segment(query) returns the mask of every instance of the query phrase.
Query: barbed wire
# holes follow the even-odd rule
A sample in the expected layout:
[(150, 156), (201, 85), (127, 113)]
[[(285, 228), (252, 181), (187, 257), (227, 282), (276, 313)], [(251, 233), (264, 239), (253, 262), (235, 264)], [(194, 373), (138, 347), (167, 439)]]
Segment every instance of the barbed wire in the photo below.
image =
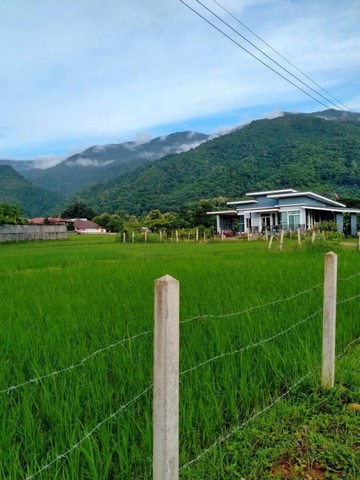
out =
[[(24, 386), (37, 383), (42, 380), (57, 376), (83, 366), (87, 361), (99, 354), (112, 349), (124, 343), (152, 333), (152, 331), (147, 331), (124, 339), (103, 348), (97, 350), (77, 363), (61, 369), (36, 377), (27, 380), (18, 384), (9, 386), (1, 390), (0, 389), (0, 394), (8, 393)], [(193, 317), (189, 319), (181, 321), (180, 324), (184, 324), (196, 319), (213, 318), (226, 318), (243, 314), (254, 310), (290, 300), (310, 292), (318, 288), (324, 284), (320, 283), (306, 290), (293, 295), (284, 299), (279, 299), (274, 301), (259, 305), (237, 312), (233, 312), (223, 315), (206, 315)]]
[[(42, 380), (57, 376), (83, 366), (88, 361), (99, 354), (115, 348), (122, 344), (152, 333), (152, 331), (145, 331), (126, 338), (97, 350), (77, 363), (61, 369), (36, 377), (27, 380), (18, 384), (9, 386), (4, 389), (0, 390), (0, 394), (8, 393), (24, 386), (37, 383)], [(210, 315), (197, 316), (180, 322), (181, 325), (197, 319), (214, 318), (227, 318), (250, 312), (257, 309), (262, 308), (293, 299), (310, 292), (320, 287), (324, 283), (320, 283), (306, 290), (300, 292), (284, 299), (280, 299), (270, 302), (245, 309), (240, 311), (222, 315)], [(183, 374), (199, 368), (205, 364), (225, 356), (238, 353), (248, 349), (253, 348), (269, 341), (281, 335), (305, 322), (321, 311), (319, 310), (312, 315), (304, 319), (285, 330), (273, 336), (254, 344), (232, 352), (227, 352), (211, 359), (209, 359), (202, 363), (183, 372)], [(360, 294), (337, 302), (337, 305), (339, 305), (360, 297)], [(360, 273), (346, 277), (340, 279), (347, 280), (360, 276)]]
[(179, 323), (184, 324), (194, 320), (200, 319), (215, 318), (226, 318), (239, 315), (250, 312), (257, 309), (267, 307), (273, 305), (291, 300), (300, 296), (308, 293), (324, 285), (323, 283), (320, 283), (308, 289), (293, 295), (289, 297), (284, 298), (262, 304), (257, 305), (240, 311), (234, 312), (228, 314), (218, 315), (208, 314), (196, 316), (182, 321)]
[[(145, 390), (126, 403), (122, 405), (114, 412), (99, 423), (76, 443), (72, 445), (69, 449), (61, 454), (56, 455), (54, 459), (40, 468), (37, 472), (26, 477), (26, 480), (30, 480), (34, 478), (44, 471), (51, 467), (55, 463), (60, 460), (68, 457), (70, 453), (77, 449), (82, 443), (88, 439), (107, 422), (114, 418), (123, 410), (143, 396), (154, 386), (152, 382)], [(234, 429), (219, 439), (206, 449), (193, 460), (183, 465), (179, 470), (185, 469), (194, 463), (218, 445), (224, 442), (249, 423), (261, 415), (269, 410), (290, 393), (294, 389), (321, 367), (317, 367), (309, 372), (288, 389), (288, 390), (275, 399), (272, 403), (259, 412), (256, 413)], [(360, 341), (360, 337), (359, 337), (348, 344), (341, 354), (337, 355), (336, 359), (342, 357), (352, 345)], [(310, 318), (320, 312), (320, 310), (313, 314)], [(180, 373), (182, 374), (186, 373), (186, 371)]]
[(69, 449), (62, 453), (57, 455), (53, 460), (48, 463), (43, 465), (39, 470), (32, 474), (26, 477), (26, 480), (30, 480), (34, 478), (44, 471), (51, 467), (55, 463), (60, 460), (68, 457), (70, 453), (79, 448), (82, 443), (87, 440), (98, 430), (106, 423), (118, 415), (121, 411), (126, 409), (130, 405), (139, 399), (149, 391), (153, 386), (152, 382), (145, 390), (136, 396), (125, 404), (121, 405), (116, 411), (112, 413), (106, 418), (100, 422), (91, 430), (85, 435), (76, 443), (72, 445)]
[(53, 377), (72, 370), (81, 367), (88, 361), (99, 354), (112, 349), (122, 344), (146, 335), (152, 333), (151, 331), (147, 331), (135, 335), (131, 337), (126, 338), (105, 347), (97, 350), (91, 354), (87, 357), (83, 358), (79, 363), (73, 364), (68, 367), (62, 369), (56, 370), (50, 373), (42, 375), (38, 377), (33, 378), (19, 384), (10, 386), (2, 390), (0, 390), (0, 394), (9, 393), (19, 388), (30, 384), (34, 384), (42, 380)]
[(355, 273), (357, 274), (353, 274), (347, 277), (338, 277), (337, 280), (342, 281), (344, 281), (352, 279), (360, 276), (360, 273)]
[(193, 371), (209, 363), (230, 355), (237, 354), (262, 345), (283, 335), (293, 329), (294, 329), (317, 315), (323, 311), (320, 309), (315, 312), (306, 318), (301, 320), (295, 324), (284, 330), (270, 337), (268, 337), (256, 343), (247, 346), (240, 349), (224, 353), (211, 358), (197, 365), (186, 370), (181, 372), (180, 375)]
[[(96, 351), (81, 360), (81, 361), (66, 368), (58, 370), (52, 372), (6, 388), (0, 391), (0, 393), (8, 393), (21, 387), (29, 384), (36, 383), (41, 380), (55, 376), (83, 366), (87, 361), (101, 353), (112, 349), (122, 344), (143, 336), (149, 335), (152, 331), (146, 331), (121, 340)], [(63, 453), (58, 455), (50, 462), (44, 465), (36, 472), (25, 479), (27, 480), (32, 479), (61, 459), (67, 458), (70, 453), (78, 448), (83, 442), (89, 438), (106, 423), (119, 414), (123, 410), (147, 393), (154, 386), (151, 384), (142, 392), (126, 403), (122, 405), (114, 412), (99, 423), (76, 443)], [(277, 338), (304, 323), (320, 313), (323, 309), (318, 309), (317, 311), (286, 329), (260, 341), (237, 350), (220, 354), (184, 371), (181, 372), (180, 375), (193, 371), (208, 363), (230, 355), (242, 352), (266, 343)], [(193, 460), (182, 466), (180, 470), (186, 468), (199, 459), (217, 445), (224, 442), (237, 431), (244, 427), (245, 425), (267, 411), (271, 408), (313, 373), (316, 369), (303, 377), (269, 405), (259, 412), (255, 414), (235, 429), (219, 439), (212, 445)], [(199, 318), (220, 318), (238, 315), (250, 311), (292, 299), (309, 292), (323, 285), (324, 284), (318, 284), (308, 289), (285, 299), (281, 299), (261, 305), (251, 307), (242, 311), (223, 315), (209, 315), (194, 317), (180, 323), (184, 323)], [(359, 337), (348, 344), (342, 353), (335, 358), (343, 356), (350, 346), (358, 342), (360, 339)], [(338, 305), (360, 297), (360, 294), (337, 302)], [(359, 276), (360, 274), (356, 274), (340, 280), (347, 280)]]
[(360, 336), (352, 341), (346, 346), (342, 352), (335, 357), (337, 359), (341, 358), (348, 350), (350, 347), (359, 342), (360, 342)]
[(214, 448), (227, 440), (237, 432), (243, 428), (249, 423), (257, 418), (272, 408), (280, 401), (285, 397), (294, 389), (319, 369), (319, 367), (316, 367), (304, 376), (293, 385), (285, 392), (275, 399), (271, 404), (267, 406), (262, 410), (256, 413), (239, 425), (222, 437), (218, 438), (212, 445), (205, 449), (195, 458), (189, 462), (181, 466), (179, 470), (184, 470), (204, 456), (208, 453)]
[(345, 303), (360, 297), (360, 294), (356, 295), (352, 297), (349, 297), (340, 301), (336, 302), (338, 306), (339, 305)]
[[(300, 379), (285, 392), (278, 397), (269, 405), (260, 411), (256, 413), (232, 430), (225, 435), (219, 438), (210, 446), (202, 451), (199, 455), (189, 462), (188, 462), (180, 467), (179, 471), (186, 469), (208, 453), (214, 448), (227, 440), (237, 432), (243, 428), (249, 423), (257, 418), (272, 408), (280, 401), (289, 394), (292, 390), (298, 386), (304, 381), (318, 370), (320, 370), (321, 366), (317, 366)], [(353, 345), (360, 342), (360, 336), (348, 343), (348, 344), (341, 353), (336, 356), (337, 359), (342, 357), (349, 349)]]

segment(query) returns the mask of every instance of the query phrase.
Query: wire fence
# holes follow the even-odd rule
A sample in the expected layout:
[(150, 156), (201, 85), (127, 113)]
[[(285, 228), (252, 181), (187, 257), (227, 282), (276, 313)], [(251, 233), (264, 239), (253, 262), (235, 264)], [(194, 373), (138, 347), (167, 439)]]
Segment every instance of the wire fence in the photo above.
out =
[[(154, 384), (150, 383), (146, 388), (121, 405), (114, 411), (88, 431), (65, 451), (55, 455), (52, 460), (44, 464), (35, 472), (27, 476), (25, 480), (31, 480), (50, 468), (56, 463), (69, 457), (71, 453), (78, 449), (85, 441), (89, 439), (106, 424), (116, 417), (124, 410), (153, 390)], [(17, 384), (12, 385), (0, 390), (0, 394), (8, 394), (23, 387), (32, 385), (44, 380), (62, 375), (72, 370), (83, 367), (88, 361), (97, 357), (126, 343), (151, 335), (153, 331), (145, 331), (122, 339), (95, 351), (77, 362), (67, 367), (61, 368)], [(227, 441), (237, 432), (272, 408), (321, 368), (318, 364), (293, 384), (284, 392), (272, 401), (265, 407), (251, 416), (228, 432), (221, 436), (211, 445), (203, 450), (194, 458), (180, 467), (179, 471), (187, 469), (219, 445)], [(182, 376), (194, 371), (208, 364), (229, 356), (240, 354), (251, 349), (254, 349), (285, 335), (291, 331), (320, 316), (324, 308), (319, 308), (309, 315), (296, 321), (292, 325), (258, 341), (236, 349), (220, 353), (180, 372)], [(189, 318), (179, 322), (183, 324), (208, 319), (224, 319), (244, 315), (259, 309), (283, 303), (308, 294), (324, 286), (322, 282), (284, 298), (280, 298), (270, 302), (252, 306), (242, 310), (221, 315), (208, 314)], [(351, 347), (360, 341), (360, 337), (354, 339), (347, 344), (341, 353), (336, 356), (337, 359), (342, 357)], [(336, 302), (338, 306), (360, 298), (360, 294), (356, 294)], [(337, 279), (344, 282), (360, 277), (360, 272), (346, 277)]]

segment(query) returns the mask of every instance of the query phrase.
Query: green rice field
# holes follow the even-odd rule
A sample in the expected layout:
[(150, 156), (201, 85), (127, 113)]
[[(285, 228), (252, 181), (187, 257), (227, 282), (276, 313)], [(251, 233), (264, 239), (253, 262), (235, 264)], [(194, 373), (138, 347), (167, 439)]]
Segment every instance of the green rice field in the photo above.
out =
[(349, 343), (360, 336), (359, 308), (360, 290), (360, 251), (356, 248), (342, 248), (337, 245), (309, 246), (300, 250), (295, 241), (281, 251), (275, 248), (269, 250), (264, 242), (231, 241), (220, 243), (169, 243), (137, 244), (117, 242), (113, 236), (71, 236), (65, 241), (0, 244), (0, 423), (0, 479), (59, 479), (63, 480), (152, 479), (152, 389), (154, 281), (167, 273), (180, 281), (181, 312), (180, 407), (180, 479), (226, 478), (203, 472), (205, 467), (221, 461), (228, 434), (243, 424), (244, 432), (249, 426), (248, 420), (273, 404), (317, 386), (320, 381), (324, 254), (332, 248), (338, 256), (337, 354), (341, 354)]

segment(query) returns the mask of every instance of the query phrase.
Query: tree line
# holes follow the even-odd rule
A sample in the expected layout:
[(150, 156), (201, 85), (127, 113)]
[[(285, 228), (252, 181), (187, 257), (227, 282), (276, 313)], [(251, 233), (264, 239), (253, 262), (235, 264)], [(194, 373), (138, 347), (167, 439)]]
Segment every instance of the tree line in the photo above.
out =
[(110, 232), (123, 232), (130, 233), (136, 231), (140, 231), (142, 227), (146, 227), (155, 232), (164, 230), (173, 231), (177, 229), (193, 228), (195, 227), (214, 228), (215, 217), (207, 214), (207, 212), (221, 209), (225, 207), (228, 199), (224, 197), (216, 197), (211, 199), (204, 199), (186, 204), (177, 211), (168, 211), (164, 212), (159, 209), (153, 209), (142, 215), (136, 215), (123, 211), (120, 209), (113, 213), (104, 212), (98, 213), (81, 201), (77, 201), (64, 209), (60, 216), (63, 218), (86, 218), (93, 221)]

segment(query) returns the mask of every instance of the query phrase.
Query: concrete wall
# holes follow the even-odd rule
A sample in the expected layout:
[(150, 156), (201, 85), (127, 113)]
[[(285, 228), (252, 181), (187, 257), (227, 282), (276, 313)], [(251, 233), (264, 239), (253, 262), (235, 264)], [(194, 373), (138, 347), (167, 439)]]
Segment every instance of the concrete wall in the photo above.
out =
[(5, 242), (34, 241), (32, 240), (52, 240), (67, 239), (67, 230), (65, 225), (0, 225), (0, 243)]

